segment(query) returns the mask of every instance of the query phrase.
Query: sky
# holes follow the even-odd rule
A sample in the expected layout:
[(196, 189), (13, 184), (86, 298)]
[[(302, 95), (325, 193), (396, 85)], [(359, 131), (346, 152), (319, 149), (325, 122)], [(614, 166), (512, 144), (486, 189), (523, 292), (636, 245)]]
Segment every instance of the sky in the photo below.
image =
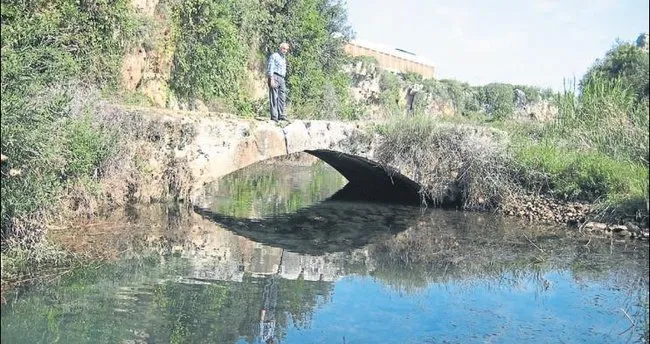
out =
[(399, 48), (427, 57), (436, 67), (435, 77), (439, 79), (454, 79), (474, 85), (482, 85), (492, 82), (501, 82), (552, 88), (559, 91), (563, 89), (563, 79), (580, 78), (597, 59), (602, 57), (614, 44), (617, 38), (626, 41), (635, 41), (640, 33), (649, 31), (649, 0), (539, 0), (509, 1), (461, 0), (451, 1), (421, 0), (347, 0), (348, 20), (355, 33), (356, 38)]

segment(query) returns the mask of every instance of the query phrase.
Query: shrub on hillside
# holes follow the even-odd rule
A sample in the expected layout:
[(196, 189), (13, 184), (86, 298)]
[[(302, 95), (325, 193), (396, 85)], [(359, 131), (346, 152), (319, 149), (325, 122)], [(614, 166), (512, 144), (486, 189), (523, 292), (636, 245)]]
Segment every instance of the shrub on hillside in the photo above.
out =
[(399, 99), (400, 101), (400, 91), (402, 87), (402, 82), (398, 76), (392, 73), (383, 70), (380, 75), (379, 84), (379, 88), (380, 92), (379, 97), (380, 104), (386, 112), (390, 114), (399, 113), (400, 109)]
[(442, 101), (449, 101), (453, 104), (456, 114), (464, 116), (469, 116), (480, 111), (481, 111), (480, 100), (478, 96), (477, 88), (472, 87), (468, 84), (451, 79), (443, 79), (441, 80), (427, 80), (424, 84), (424, 91), (431, 94), (432, 99), (438, 99)]
[(135, 44), (135, 39), (147, 27), (137, 20), (129, 2), (125, 0), (119, 0), (110, 4), (105, 2), (33, 1), (11, 1), (3, 4), (1, 17), (2, 25), (1, 41), (2, 47), (2, 94), (20, 92), (24, 88), (72, 78), (102, 85), (116, 86), (123, 56), (127, 48)]
[(175, 38), (175, 46), (170, 84), (171, 88), (179, 98), (191, 103), (197, 99), (207, 102), (221, 100), (241, 110), (253, 111), (245, 106), (243, 91), (248, 63), (248, 58), (251, 54), (251, 46), (241, 42), (250, 42), (255, 36), (255, 30), (245, 31), (252, 28), (247, 25), (251, 20), (262, 16), (261, 9), (250, 1), (227, 1), (215, 2), (198, 0), (180, 2), (172, 7)]

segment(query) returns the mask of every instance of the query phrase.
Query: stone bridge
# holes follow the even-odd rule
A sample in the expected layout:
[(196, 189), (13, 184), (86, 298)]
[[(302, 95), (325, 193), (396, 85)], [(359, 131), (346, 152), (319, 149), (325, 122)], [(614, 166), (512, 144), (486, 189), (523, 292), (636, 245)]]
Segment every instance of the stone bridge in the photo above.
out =
[(373, 133), (369, 123), (359, 122), (320, 121), (314, 120), (305, 121), (295, 120), (285, 126), (268, 121), (237, 119), (207, 118), (196, 119), (182, 119), (182, 121), (192, 121), (191, 126), (193, 132), (188, 142), (174, 152), (175, 156), (186, 162), (193, 181), (191, 200), (194, 200), (202, 186), (230, 173), (255, 163), (271, 158), (289, 155), (300, 152), (306, 152), (326, 162), (338, 171), (350, 182), (340, 197), (353, 194), (383, 201), (418, 204), (422, 201), (419, 192), (420, 188), (418, 184), (391, 168), (373, 161), (373, 156), (378, 144), (379, 136)]

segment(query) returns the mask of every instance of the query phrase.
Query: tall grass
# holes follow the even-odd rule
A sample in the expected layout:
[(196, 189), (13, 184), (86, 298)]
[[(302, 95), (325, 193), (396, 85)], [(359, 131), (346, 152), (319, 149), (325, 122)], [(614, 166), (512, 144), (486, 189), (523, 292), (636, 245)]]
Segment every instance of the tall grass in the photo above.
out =
[(594, 76), (588, 83), (584, 84), (580, 93), (576, 92), (575, 86), (556, 96), (559, 112), (557, 118), (545, 128), (545, 136), (576, 149), (597, 151), (619, 161), (629, 161), (635, 163), (648, 164), (648, 128), (649, 120), (648, 99), (638, 100), (635, 93), (624, 85), (620, 79), (609, 80)]
[(590, 201), (626, 198), (640, 198), (647, 197), (648, 189), (647, 185), (648, 171), (646, 167), (638, 164), (617, 160), (597, 151), (582, 151), (556, 145), (551, 141), (537, 142), (527, 139), (519, 141), (515, 148), (515, 156), (518, 162), (524, 166), (527, 173), (522, 174), (522, 179), (529, 189), (550, 193), (558, 198), (569, 200), (579, 200)]
[(559, 110), (558, 115), (553, 122), (535, 126), (506, 126), (513, 137), (515, 157), (523, 165), (524, 181), (528, 188), (542, 191), (563, 199), (595, 202), (617, 216), (648, 216), (648, 186), (649, 118), (648, 99), (638, 99), (635, 92), (628, 87), (619, 79), (607, 79), (599, 77), (593, 77), (583, 85), (579, 93), (574, 84), (569, 84), (562, 93), (557, 94), (555, 100)]
[[(40, 227), (28, 225), (48, 212), (55, 210), (54, 204), (67, 184), (78, 178), (97, 175), (99, 166), (111, 153), (116, 141), (109, 132), (103, 132), (92, 123), (90, 103), (95, 98), (90, 90), (70, 84), (57, 84), (38, 92), (32, 92), (25, 96), (3, 104), (3, 110), (12, 109), (4, 113), (2, 120), (2, 152), (10, 159), (2, 165), (2, 239), (15, 235), (26, 236), (27, 228)], [(13, 169), (21, 174), (12, 176), (10, 172)]]

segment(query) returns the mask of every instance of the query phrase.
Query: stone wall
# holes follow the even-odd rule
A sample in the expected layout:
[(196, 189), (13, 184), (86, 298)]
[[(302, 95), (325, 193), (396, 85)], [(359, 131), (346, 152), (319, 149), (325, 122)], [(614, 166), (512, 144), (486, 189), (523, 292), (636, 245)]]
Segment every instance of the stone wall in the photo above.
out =
[[(148, 128), (147, 136), (129, 144), (137, 151), (135, 159), (142, 160), (139, 169), (145, 172), (134, 182), (125, 182), (123, 177), (118, 177), (114, 184), (133, 184), (129, 189), (138, 190), (128, 197), (137, 202), (145, 202), (162, 197), (174, 197), (191, 200), (205, 184), (212, 182), (225, 175), (257, 162), (308, 150), (328, 149), (372, 159), (376, 139), (364, 122), (301, 121), (297, 120), (285, 126), (279, 125), (274, 122), (248, 119), (242, 119), (227, 115), (217, 116), (196, 115), (192, 112), (139, 110), (138, 116), (142, 119), (141, 127)], [(126, 117), (135, 115), (129, 112), (117, 109)], [(168, 188), (174, 192), (161, 193), (158, 189)], [(116, 195), (118, 199), (124, 196)]]

